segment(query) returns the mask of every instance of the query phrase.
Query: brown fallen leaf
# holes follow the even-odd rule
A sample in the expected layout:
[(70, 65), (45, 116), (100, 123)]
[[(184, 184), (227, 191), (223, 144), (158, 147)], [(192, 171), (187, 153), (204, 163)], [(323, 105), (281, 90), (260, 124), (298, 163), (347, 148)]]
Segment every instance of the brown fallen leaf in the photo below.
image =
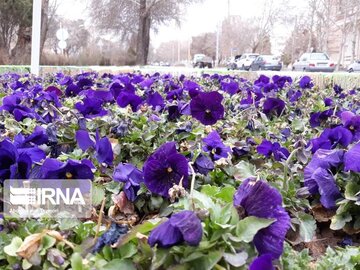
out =
[(63, 237), (59, 232), (52, 230), (45, 230), (45, 233), (54, 238), (58, 241), (62, 241), (63, 242), (73, 249), (74, 249), (74, 245)]
[(325, 209), (321, 204), (317, 204), (311, 208), (311, 210), (316, 221), (321, 222), (326, 222), (330, 221), (333, 216), (334, 216), (336, 212), (333, 210)]
[(127, 199), (126, 195), (122, 190), (119, 194), (111, 196), (114, 203), (122, 213), (127, 214), (134, 214), (135, 210), (134, 205), (132, 202)]
[(22, 244), (18, 249), (16, 252), (17, 255), (23, 257), (21, 258), (29, 259), (38, 249), (40, 245), (41, 238), (43, 237), (44, 233), (38, 233), (27, 236), (26, 238), (25, 238)]

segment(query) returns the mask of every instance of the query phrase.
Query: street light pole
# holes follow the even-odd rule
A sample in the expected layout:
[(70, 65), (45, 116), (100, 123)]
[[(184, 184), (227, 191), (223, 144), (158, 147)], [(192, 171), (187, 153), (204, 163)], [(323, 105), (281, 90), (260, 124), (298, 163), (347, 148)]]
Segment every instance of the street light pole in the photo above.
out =
[(217, 26), (216, 41), (216, 52), (215, 67), (218, 67), (219, 61), (219, 55), (220, 39), (220, 21)]
[(40, 68), (39, 63), (40, 65), (40, 47), (41, 25), (41, 10), (42, 0), (33, 0), (33, 4), (32, 25), (32, 39), (31, 37), (32, 42), (31, 49), (31, 73), (35, 75), (39, 75)]

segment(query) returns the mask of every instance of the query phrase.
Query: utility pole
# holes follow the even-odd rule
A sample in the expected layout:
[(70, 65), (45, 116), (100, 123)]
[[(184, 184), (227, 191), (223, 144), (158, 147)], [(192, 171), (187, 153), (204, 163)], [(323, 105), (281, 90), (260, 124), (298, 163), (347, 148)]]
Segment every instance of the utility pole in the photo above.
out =
[(177, 47), (178, 50), (177, 55), (178, 53), (178, 57), (176, 58), (178, 58), (178, 62), (182, 61), (181, 60), (181, 44), (179, 39), (178, 41), (178, 49)]
[(41, 25), (41, 10), (42, 0), (33, 0), (33, 4), (32, 25), (32, 38), (31, 53), (31, 73), (35, 75), (39, 75), (40, 67), (40, 47)]
[(219, 55), (220, 39), (220, 20), (217, 25), (216, 41), (216, 52), (215, 67), (217, 67), (219, 62)]

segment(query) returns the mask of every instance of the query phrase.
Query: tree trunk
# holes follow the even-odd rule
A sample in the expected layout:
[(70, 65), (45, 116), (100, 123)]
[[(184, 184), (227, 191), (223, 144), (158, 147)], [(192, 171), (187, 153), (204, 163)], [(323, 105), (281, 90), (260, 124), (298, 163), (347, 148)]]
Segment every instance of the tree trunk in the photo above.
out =
[(49, 27), (48, 19), (49, 13), (48, 15), (49, 7), (49, 0), (42, 0), (42, 7), (41, 24), (41, 28), (40, 47), (40, 57), (42, 57), (44, 45), (46, 41)]
[(147, 61), (150, 43), (150, 30), (151, 22), (150, 13), (146, 5), (146, 0), (140, 0), (139, 15), (139, 25), (137, 41), (136, 59), (136, 63), (139, 65), (146, 65)]
[(358, 29), (357, 30), (358, 22), (358, 15), (359, 11), (357, 8), (355, 11), (355, 14), (353, 14), (352, 23), (352, 34), (351, 51), (351, 63), (355, 60), (356, 48), (357, 35)]
[(312, 48), (313, 38), (313, 32), (314, 20), (316, 8), (316, 0), (312, 0), (310, 4), (311, 8), (311, 12), (310, 29), (309, 28), (310, 33), (309, 40), (307, 48), (307, 52), (312, 52)]
[(336, 71), (338, 71), (340, 70), (340, 66), (342, 63), (343, 57), (343, 53), (347, 37), (347, 26), (348, 20), (347, 22), (348, 16), (348, 4), (346, 0), (345, 3), (343, 6), (344, 11), (343, 24), (341, 31), (342, 36), (341, 39), (340, 50), (338, 60), (337, 59)]
[(17, 41), (15, 46), (11, 52), (11, 56), (13, 57), (13, 64), (30, 64), (31, 48), (31, 27), (28, 27), (20, 25), (18, 30), (17, 33)]

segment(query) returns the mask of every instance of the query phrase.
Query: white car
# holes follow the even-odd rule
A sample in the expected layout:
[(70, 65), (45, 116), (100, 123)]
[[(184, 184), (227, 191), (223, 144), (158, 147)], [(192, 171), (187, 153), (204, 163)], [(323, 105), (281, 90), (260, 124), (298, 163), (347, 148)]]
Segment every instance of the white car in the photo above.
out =
[(360, 61), (358, 60), (359, 61), (355, 61), (348, 66), (347, 69), (347, 70), (349, 73), (354, 72), (360, 71)]
[(335, 64), (334, 62), (330, 60), (329, 56), (325, 53), (304, 53), (293, 65), (292, 70), (294, 71), (317, 72), (333, 72), (335, 69)]
[(251, 65), (255, 59), (259, 56), (259, 54), (253, 53), (244, 53), (246, 54), (242, 54), (242, 56), (236, 61), (236, 65), (238, 69), (247, 70), (249, 70)]

